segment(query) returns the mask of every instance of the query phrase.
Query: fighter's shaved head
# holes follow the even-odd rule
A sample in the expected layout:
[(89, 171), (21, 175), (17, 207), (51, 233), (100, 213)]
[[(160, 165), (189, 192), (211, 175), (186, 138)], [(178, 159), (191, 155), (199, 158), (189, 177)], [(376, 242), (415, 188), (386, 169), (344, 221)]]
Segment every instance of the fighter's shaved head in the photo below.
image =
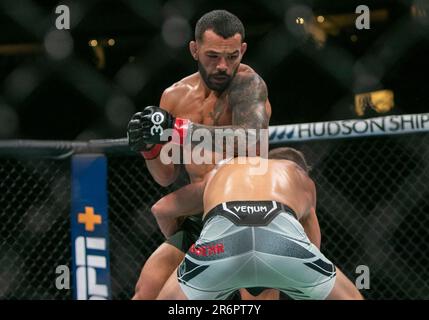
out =
[(237, 34), (241, 34), (241, 40), (243, 43), (245, 36), (245, 30), (243, 25), (239, 18), (233, 14), (225, 10), (213, 10), (203, 15), (199, 20), (196, 25), (195, 32), (195, 39), (201, 41), (203, 40), (204, 31), (211, 30), (216, 34), (226, 39), (231, 37)]
[(305, 157), (303, 153), (293, 148), (285, 147), (279, 147), (281, 148), (276, 148), (269, 151), (268, 158), (271, 159), (289, 160), (294, 162), (297, 164), (307, 173), (311, 170), (307, 163)]

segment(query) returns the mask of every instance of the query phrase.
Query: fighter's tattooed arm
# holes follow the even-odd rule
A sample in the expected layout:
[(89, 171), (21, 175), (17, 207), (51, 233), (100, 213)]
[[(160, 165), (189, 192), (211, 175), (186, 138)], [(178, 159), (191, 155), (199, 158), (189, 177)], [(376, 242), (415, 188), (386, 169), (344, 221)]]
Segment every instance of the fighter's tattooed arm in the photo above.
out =
[[(217, 152), (225, 150), (225, 144), (228, 139), (233, 139), (234, 143), (234, 151), (237, 156), (237, 148), (239, 145), (238, 141), (252, 141), (256, 144), (259, 140), (260, 134), (260, 129), (268, 129), (269, 119), (269, 115), (265, 106), (268, 94), (266, 85), (260, 76), (256, 74), (235, 75), (226, 93), (227, 100), (232, 112), (232, 126), (210, 126), (198, 124), (193, 124), (193, 132), (199, 129), (203, 129), (204, 134), (210, 134), (212, 139), (212, 144), (210, 147)], [(200, 141), (192, 141), (192, 146), (198, 145)], [(219, 139), (219, 133), (224, 138)], [(216, 139), (216, 133), (218, 138)]]
[(237, 76), (231, 84), (229, 92), (229, 103), (232, 109), (233, 113), (232, 121), (234, 125), (246, 129), (252, 128), (255, 129), (267, 129), (269, 120), (265, 105), (268, 97), (267, 88), (264, 81), (256, 74), (249, 75)]

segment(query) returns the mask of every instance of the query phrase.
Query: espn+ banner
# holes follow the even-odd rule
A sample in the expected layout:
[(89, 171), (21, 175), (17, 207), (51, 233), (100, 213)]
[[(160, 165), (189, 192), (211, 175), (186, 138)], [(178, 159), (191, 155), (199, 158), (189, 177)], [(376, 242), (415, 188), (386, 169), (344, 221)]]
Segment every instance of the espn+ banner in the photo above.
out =
[(73, 298), (79, 300), (111, 299), (111, 294), (108, 231), (107, 194), (107, 158), (102, 155), (86, 154), (88, 155), (76, 155), (72, 157), (72, 204), (71, 208), (72, 262), (73, 286)]

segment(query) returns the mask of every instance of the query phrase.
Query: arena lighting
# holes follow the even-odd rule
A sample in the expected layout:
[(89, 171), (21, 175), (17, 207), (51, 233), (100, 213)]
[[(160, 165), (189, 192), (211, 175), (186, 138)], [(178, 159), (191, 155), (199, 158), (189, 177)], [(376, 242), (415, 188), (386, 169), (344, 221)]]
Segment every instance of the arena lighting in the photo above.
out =
[[(342, 13), (340, 14), (329, 14), (319, 15), (315, 14), (309, 22), (305, 24), (305, 29), (307, 33), (311, 35), (311, 36), (318, 45), (319, 48), (324, 46), (328, 36), (338, 36), (344, 28), (354, 27), (357, 15), (354, 13)], [(385, 22), (389, 17), (389, 11), (386, 9), (371, 10), (371, 22)], [(358, 39), (356, 35), (350, 36), (350, 41), (357, 43)], [(295, 23), (300, 24), (298, 18)]]
[(305, 20), (301, 17), (297, 17), (296, 19), (296, 23), (298, 24), (302, 24), (301, 25), (305, 23)]
[(8, 44), (0, 45), (0, 55), (21, 55), (39, 53), (43, 52), (43, 46), (39, 44), (35, 43), (23, 43), (19, 44)]
[[(341, 29), (344, 28), (354, 26), (356, 19), (356, 13), (344, 13), (342, 14), (337, 14), (320, 16), (315, 16), (314, 19), (318, 22), (317, 27), (321, 29), (330, 35), (338, 35)], [(371, 22), (381, 22), (386, 21), (389, 17), (389, 11), (386, 9), (380, 9), (378, 10), (371, 10), (370, 14)]]
[(381, 114), (386, 113), (390, 111), (394, 108), (394, 92), (391, 90), (379, 90), (375, 91), (360, 93), (355, 95), (355, 112), (357, 116), (364, 116), (366, 109), (372, 109), (376, 112)]

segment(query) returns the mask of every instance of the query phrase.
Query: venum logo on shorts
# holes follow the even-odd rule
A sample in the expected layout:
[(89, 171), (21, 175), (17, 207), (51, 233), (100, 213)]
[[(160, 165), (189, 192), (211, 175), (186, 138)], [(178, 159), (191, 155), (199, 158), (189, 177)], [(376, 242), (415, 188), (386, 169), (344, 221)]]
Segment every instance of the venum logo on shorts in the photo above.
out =
[(233, 206), (233, 208), (237, 213), (240, 212), (250, 214), (264, 212), (268, 212), (268, 208), (266, 206), (262, 206), (258, 205), (259, 206)]
[(217, 244), (213, 244), (207, 245), (197, 246), (196, 247), (194, 243), (189, 250), (190, 252), (191, 253), (197, 256), (210, 256), (217, 255), (223, 253), (224, 253), (224, 246), (221, 242)]

